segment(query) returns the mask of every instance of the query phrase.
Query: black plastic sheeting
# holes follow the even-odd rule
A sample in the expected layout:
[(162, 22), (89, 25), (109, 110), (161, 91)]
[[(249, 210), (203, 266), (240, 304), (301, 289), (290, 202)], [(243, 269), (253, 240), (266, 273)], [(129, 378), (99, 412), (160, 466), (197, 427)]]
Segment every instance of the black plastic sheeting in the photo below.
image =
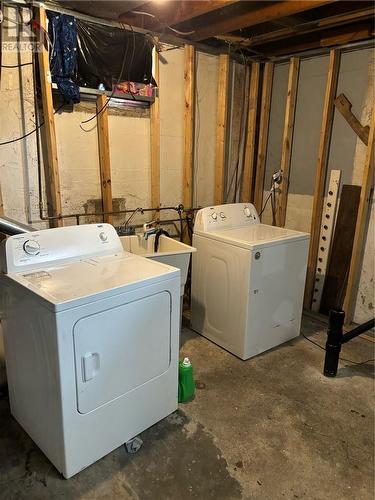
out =
[(79, 86), (97, 89), (102, 83), (105, 89), (111, 91), (114, 84), (123, 81), (130, 81), (140, 83), (154, 83), (152, 76), (152, 43), (145, 35), (108, 26), (88, 22), (77, 19), (76, 22), (78, 42), (77, 65), (77, 73), (74, 79)]

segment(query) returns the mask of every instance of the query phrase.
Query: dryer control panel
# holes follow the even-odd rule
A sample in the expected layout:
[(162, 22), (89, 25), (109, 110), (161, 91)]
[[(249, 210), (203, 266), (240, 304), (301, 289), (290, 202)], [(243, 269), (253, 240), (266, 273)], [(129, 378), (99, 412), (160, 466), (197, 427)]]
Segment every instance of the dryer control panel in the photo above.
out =
[(236, 227), (241, 227), (260, 223), (259, 217), (255, 208), (251, 203), (238, 203), (234, 204), (227, 204), (208, 207), (199, 210), (196, 216), (194, 228), (194, 231), (209, 232)]
[(123, 251), (122, 243), (112, 225), (103, 223), (104, 224), (91, 224), (63, 227), (30, 232), (12, 236), (3, 242), (0, 248), (0, 258), (1, 268), (4, 273), (16, 272), (61, 264), (65, 262), (103, 255), (108, 255)]

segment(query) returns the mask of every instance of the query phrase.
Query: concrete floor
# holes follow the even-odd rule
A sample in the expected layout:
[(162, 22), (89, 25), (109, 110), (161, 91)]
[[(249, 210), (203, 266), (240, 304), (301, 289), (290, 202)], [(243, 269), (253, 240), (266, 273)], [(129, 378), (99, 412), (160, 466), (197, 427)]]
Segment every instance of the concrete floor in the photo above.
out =
[[(9, 407), (5, 391), (0, 397), (0, 499), (16, 499), (139, 499), (251, 499), (373, 499), (374, 483), (374, 419), (373, 410), (374, 368), (372, 363), (356, 366), (342, 361), (337, 379), (326, 379), (321, 375), (324, 352), (301, 337), (245, 363), (184, 327), (182, 354), (191, 356), (198, 388), (195, 401), (180, 406), (177, 412), (142, 434), (144, 445), (138, 454), (131, 456), (121, 447), (70, 480), (64, 480), (9, 414)], [(344, 346), (342, 356), (358, 361), (374, 358), (373, 343), (363, 339), (357, 339)], [(302, 332), (321, 344), (326, 340), (323, 325), (305, 317)]]

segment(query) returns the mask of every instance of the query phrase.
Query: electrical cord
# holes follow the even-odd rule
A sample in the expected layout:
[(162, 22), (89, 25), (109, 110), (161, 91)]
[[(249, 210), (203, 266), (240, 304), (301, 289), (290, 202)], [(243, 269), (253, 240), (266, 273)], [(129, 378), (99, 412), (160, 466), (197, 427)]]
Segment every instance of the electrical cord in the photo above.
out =
[[(0, 147), (1, 146), (9, 144), (20, 141), (21, 140), (26, 138), (37, 131), (38, 130), (44, 125), (45, 121), (43, 120), (36, 128), (20, 137), (6, 141), (0, 143)], [(55, 110), (53, 114), (57, 114), (63, 107), (65, 104), (65, 102)]]
[[(351, 363), (358, 366), (358, 365), (362, 365), (367, 363), (374, 362), (375, 360), (375, 358), (366, 360), (361, 362), (356, 362), (352, 360), (342, 357), (339, 356), (339, 359), (342, 361), (350, 362)], [(301, 332), (301, 334), (304, 338), (304, 339), (308, 341), (317, 347), (323, 350), (324, 351), (326, 351), (325, 347), (316, 342), (309, 338)]]
[(275, 211), (276, 205), (276, 181), (275, 183), (274, 178), (272, 175), (271, 181), (271, 185), (269, 194), (259, 214), (259, 218), (262, 215), (266, 207), (269, 200), (271, 199), (271, 200), (272, 222), (275, 227), (276, 223), (276, 215)]
[(157, 16), (151, 13), (139, 11), (130, 11), (131, 14), (141, 15), (153, 18), (162, 26), (169, 29), (175, 33), (179, 35), (186, 36), (191, 35), (195, 33), (195, 31), (186, 32), (180, 31), (174, 28), (173, 28), (167, 24), (162, 22)]
[(31, 65), (34, 63), (30, 62), (25, 62), (27, 63), (23, 63), (14, 65), (1, 65), (1, 68), (8, 68), (6, 69), (19, 68), (25, 66)]
[(259, 214), (259, 216), (260, 218), (263, 213), (266, 207), (268, 202), (272, 195), (272, 191), (271, 190)]

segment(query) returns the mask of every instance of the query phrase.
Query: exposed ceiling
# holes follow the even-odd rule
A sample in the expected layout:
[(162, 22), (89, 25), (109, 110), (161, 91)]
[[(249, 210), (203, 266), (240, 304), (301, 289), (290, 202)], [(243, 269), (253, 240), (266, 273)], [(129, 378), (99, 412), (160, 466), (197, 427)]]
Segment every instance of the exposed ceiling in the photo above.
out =
[(219, 49), (227, 50), (229, 45), (233, 51), (240, 51), (247, 55), (268, 57), (296, 53), (314, 48), (335, 46), (356, 41), (373, 39), (374, 31), (374, 2), (358, 0), (351, 1), (325, 0), (286, 1), (222, 0), (154, 0), (150, 1), (124, 0), (110, 1), (63, 0), (54, 2), (66, 8), (82, 13), (101, 18), (118, 21), (162, 35), (173, 35), (190, 41), (203, 43)]

